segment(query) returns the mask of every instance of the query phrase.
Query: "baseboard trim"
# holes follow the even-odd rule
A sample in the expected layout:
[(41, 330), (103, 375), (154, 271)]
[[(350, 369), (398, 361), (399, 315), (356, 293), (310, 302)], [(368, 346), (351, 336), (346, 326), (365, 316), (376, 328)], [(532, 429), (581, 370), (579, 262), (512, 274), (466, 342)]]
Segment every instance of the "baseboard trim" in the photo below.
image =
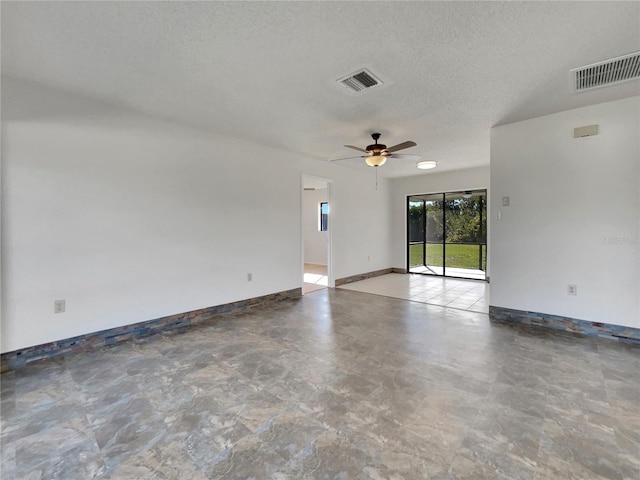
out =
[(4, 353), (0, 354), (0, 369), (2, 373), (23, 367), (32, 362), (44, 359), (48, 359), (66, 356), (74, 353), (102, 347), (137, 338), (145, 337), (160, 332), (178, 329), (205, 322), (215, 316), (241, 313), (251, 308), (273, 304), (285, 300), (298, 298), (302, 296), (302, 288), (298, 288), (289, 290), (229, 303), (191, 311), (96, 332)]
[(335, 280), (335, 285), (336, 287), (347, 284), (379, 276), (388, 274), (393, 272), (393, 268), (387, 268), (385, 269), (379, 270), (345, 277)]
[(640, 345), (640, 329), (636, 328), (598, 322), (594, 322), (566, 317), (536, 312), (518, 310), (494, 306), (489, 306), (489, 315), (491, 320), (500, 323), (516, 323), (529, 325), (542, 328), (562, 331), (604, 338)]

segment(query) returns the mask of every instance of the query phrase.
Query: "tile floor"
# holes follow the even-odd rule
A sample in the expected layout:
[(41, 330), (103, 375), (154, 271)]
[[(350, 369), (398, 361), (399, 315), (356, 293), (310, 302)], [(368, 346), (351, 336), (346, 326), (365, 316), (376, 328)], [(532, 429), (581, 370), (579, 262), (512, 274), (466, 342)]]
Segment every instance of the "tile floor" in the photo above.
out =
[(489, 296), (490, 286), (484, 281), (460, 279), (417, 274), (388, 274), (344, 285), (339, 288), (397, 298), (435, 305), (444, 306), (482, 313), (489, 313)]
[[(448, 278), (454, 277), (463, 279), (486, 280), (486, 275), (485, 271), (474, 269), (463, 268), (447, 267), (446, 270), (446, 274)], [(432, 266), (427, 267), (427, 266), (420, 265), (418, 266), (414, 266), (409, 269), (410, 273), (437, 275), (443, 275), (444, 270), (442, 267)]]
[(327, 266), (315, 264), (305, 263), (304, 266), (304, 277), (303, 291), (305, 294), (314, 291), (326, 288), (328, 288), (328, 281)]
[(219, 317), (206, 324), (33, 365), (1, 375), (1, 479), (292, 479), (498, 479), (629, 479), (640, 479), (640, 350), (608, 341), (491, 323), (486, 314), (342, 289), (325, 289), (267, 308), (257, 308), (243, 315)]

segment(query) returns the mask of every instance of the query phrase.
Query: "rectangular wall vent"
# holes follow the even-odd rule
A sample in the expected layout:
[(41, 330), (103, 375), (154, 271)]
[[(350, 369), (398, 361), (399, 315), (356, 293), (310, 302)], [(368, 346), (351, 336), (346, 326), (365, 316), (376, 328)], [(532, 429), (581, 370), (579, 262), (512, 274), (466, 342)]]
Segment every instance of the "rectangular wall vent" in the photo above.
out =
[(590, 65), (571, 70), (573, 77), (573, 87), (575, 92), (579, 92), (592, 89), (638, 79), (640, 79), (640, 51), (626, 55)]
[(366, 69), (361, 69), (355, 73), (349, 74), (349, 75), (338, 80), (338, 82), (354, 92), (360, 92), (365, 90), (382, 84), (383, 82), (369, 71)]

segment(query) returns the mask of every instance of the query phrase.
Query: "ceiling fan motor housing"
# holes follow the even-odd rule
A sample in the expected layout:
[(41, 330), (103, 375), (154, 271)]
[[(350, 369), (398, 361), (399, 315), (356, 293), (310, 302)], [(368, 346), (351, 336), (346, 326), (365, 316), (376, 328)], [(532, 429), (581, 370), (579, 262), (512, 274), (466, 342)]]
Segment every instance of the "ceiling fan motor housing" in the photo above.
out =
[(386, 145), (382, 144), (378, 144), (378, 140), (382, 134), (378, 133), (374, 133), (371, 135), (375, 142), (375, 144), (370, 145), (366, 147), (366, 152), (378, 153), (386, 149)]
[(366, 151), (369, 152), (380, 152), (386, 149), (387, 148), (386, 145), (382, 144), (376, 144), (378, 143), (371, 145), (370, 145), (366, 147)]

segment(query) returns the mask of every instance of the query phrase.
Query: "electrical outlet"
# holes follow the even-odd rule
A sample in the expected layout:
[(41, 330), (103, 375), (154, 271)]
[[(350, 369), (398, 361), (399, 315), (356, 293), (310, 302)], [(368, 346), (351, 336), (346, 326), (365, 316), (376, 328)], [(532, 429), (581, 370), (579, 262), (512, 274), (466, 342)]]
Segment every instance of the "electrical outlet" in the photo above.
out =
[(247, 276), (247, 281), (251, 282), (252, 280), (252, 273), (248, 273)]
[(58, 300), (54, 301), (54, 313), (61, 313), (65, 312), (65, 300)]
[(577, 285), (573, 284), (569, 284), (568, 286), (567, 284), (567, 294), (569, 295), (576, 296), (577, 294)]

